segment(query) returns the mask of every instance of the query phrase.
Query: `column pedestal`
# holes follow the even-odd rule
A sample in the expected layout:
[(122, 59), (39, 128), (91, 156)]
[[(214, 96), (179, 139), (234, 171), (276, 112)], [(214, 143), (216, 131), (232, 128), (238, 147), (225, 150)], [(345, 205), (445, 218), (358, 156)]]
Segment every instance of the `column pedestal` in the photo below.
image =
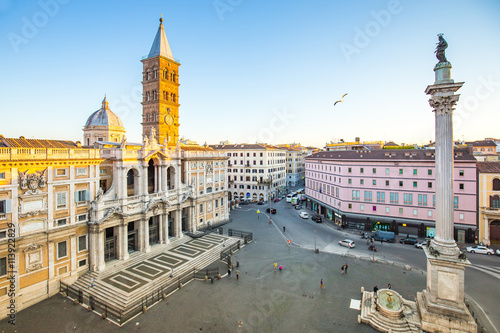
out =
[(468, 260), (453, 259), (434, 257), (426, 247), (424, 250), (427, 257), (427, 289), (417, 294), (417, 302), (422, 324), (421, 328), (425, 331), (434, 332), (477, 332), (477, 326), (473, 318), (464, 303), (464, 277), (465, 267), (471, 265)]

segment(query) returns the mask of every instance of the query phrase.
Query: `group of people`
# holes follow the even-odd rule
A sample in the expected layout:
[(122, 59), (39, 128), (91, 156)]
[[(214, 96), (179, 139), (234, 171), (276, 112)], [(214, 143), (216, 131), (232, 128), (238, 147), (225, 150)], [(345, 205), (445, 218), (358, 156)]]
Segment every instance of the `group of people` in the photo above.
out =
[[(237, 268), (236, 270), (236, 277), (238, 281), (239, 279), (240, 272)], [(232, 277), (231, 276), (231, 273), (232, 271), (230, 266), (228, 269), (228, 278)]]

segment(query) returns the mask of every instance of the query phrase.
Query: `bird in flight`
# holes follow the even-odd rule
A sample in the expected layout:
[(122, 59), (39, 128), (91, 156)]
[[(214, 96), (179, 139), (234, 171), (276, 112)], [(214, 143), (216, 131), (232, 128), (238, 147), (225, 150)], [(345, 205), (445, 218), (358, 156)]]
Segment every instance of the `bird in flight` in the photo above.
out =
[(348, 94), (346, 93), (343, 95), (342, 95), (341, 99), (335, 102), (334, 105), (334, 107), (337, 103), (342, 102), (343, 102), (343, 98)]

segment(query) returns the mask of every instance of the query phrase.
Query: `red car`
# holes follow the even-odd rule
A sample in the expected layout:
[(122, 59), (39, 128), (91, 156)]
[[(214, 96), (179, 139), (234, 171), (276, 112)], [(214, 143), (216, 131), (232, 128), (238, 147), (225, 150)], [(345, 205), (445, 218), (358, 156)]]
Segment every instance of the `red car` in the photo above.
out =
[(278, 202), (281, 200), (278, 198), (276, 198), (275, 197), (274, 202)]

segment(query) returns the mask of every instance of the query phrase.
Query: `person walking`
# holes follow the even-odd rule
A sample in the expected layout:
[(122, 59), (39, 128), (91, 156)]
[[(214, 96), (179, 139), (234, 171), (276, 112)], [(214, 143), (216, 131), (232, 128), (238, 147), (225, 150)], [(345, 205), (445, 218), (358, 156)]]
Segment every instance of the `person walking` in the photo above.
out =
[(94, 278), (95, 277), (91, 277), (91, 284), (90, 286), (91, 288), (95, 287)]
[(342, 265), (341, 269), (341, 273), (343, 276), (344, 272), (344, 265)]
[(274, 270), (276, 273), (277, 267), (277, 262), (274, 262)]
[(373, 288), (374, 295), (375, 294), (376, 296), (378, 289), (379, 289), (377, 285)]
[(236, 273), (237, 280), (239, 280), (239, 278), (240, 272), (237, 268)]
[(344, 271), (346, 275), (347, 273), (348, 266), (347, 262), (344, 266)]
[(387, 289), (391, 289), (391, 285), (392, 284), (388, 283)]
[(320, 284), (320, 289), (325, 289), (325, 285), (324, 284), (323, 279), (321, 279)]
[(283, 226), (283, 231), (285, 234), (285, 226)]
[(228, 278), (232, 277), (231, 276), (231, 268), (228, 268)]

